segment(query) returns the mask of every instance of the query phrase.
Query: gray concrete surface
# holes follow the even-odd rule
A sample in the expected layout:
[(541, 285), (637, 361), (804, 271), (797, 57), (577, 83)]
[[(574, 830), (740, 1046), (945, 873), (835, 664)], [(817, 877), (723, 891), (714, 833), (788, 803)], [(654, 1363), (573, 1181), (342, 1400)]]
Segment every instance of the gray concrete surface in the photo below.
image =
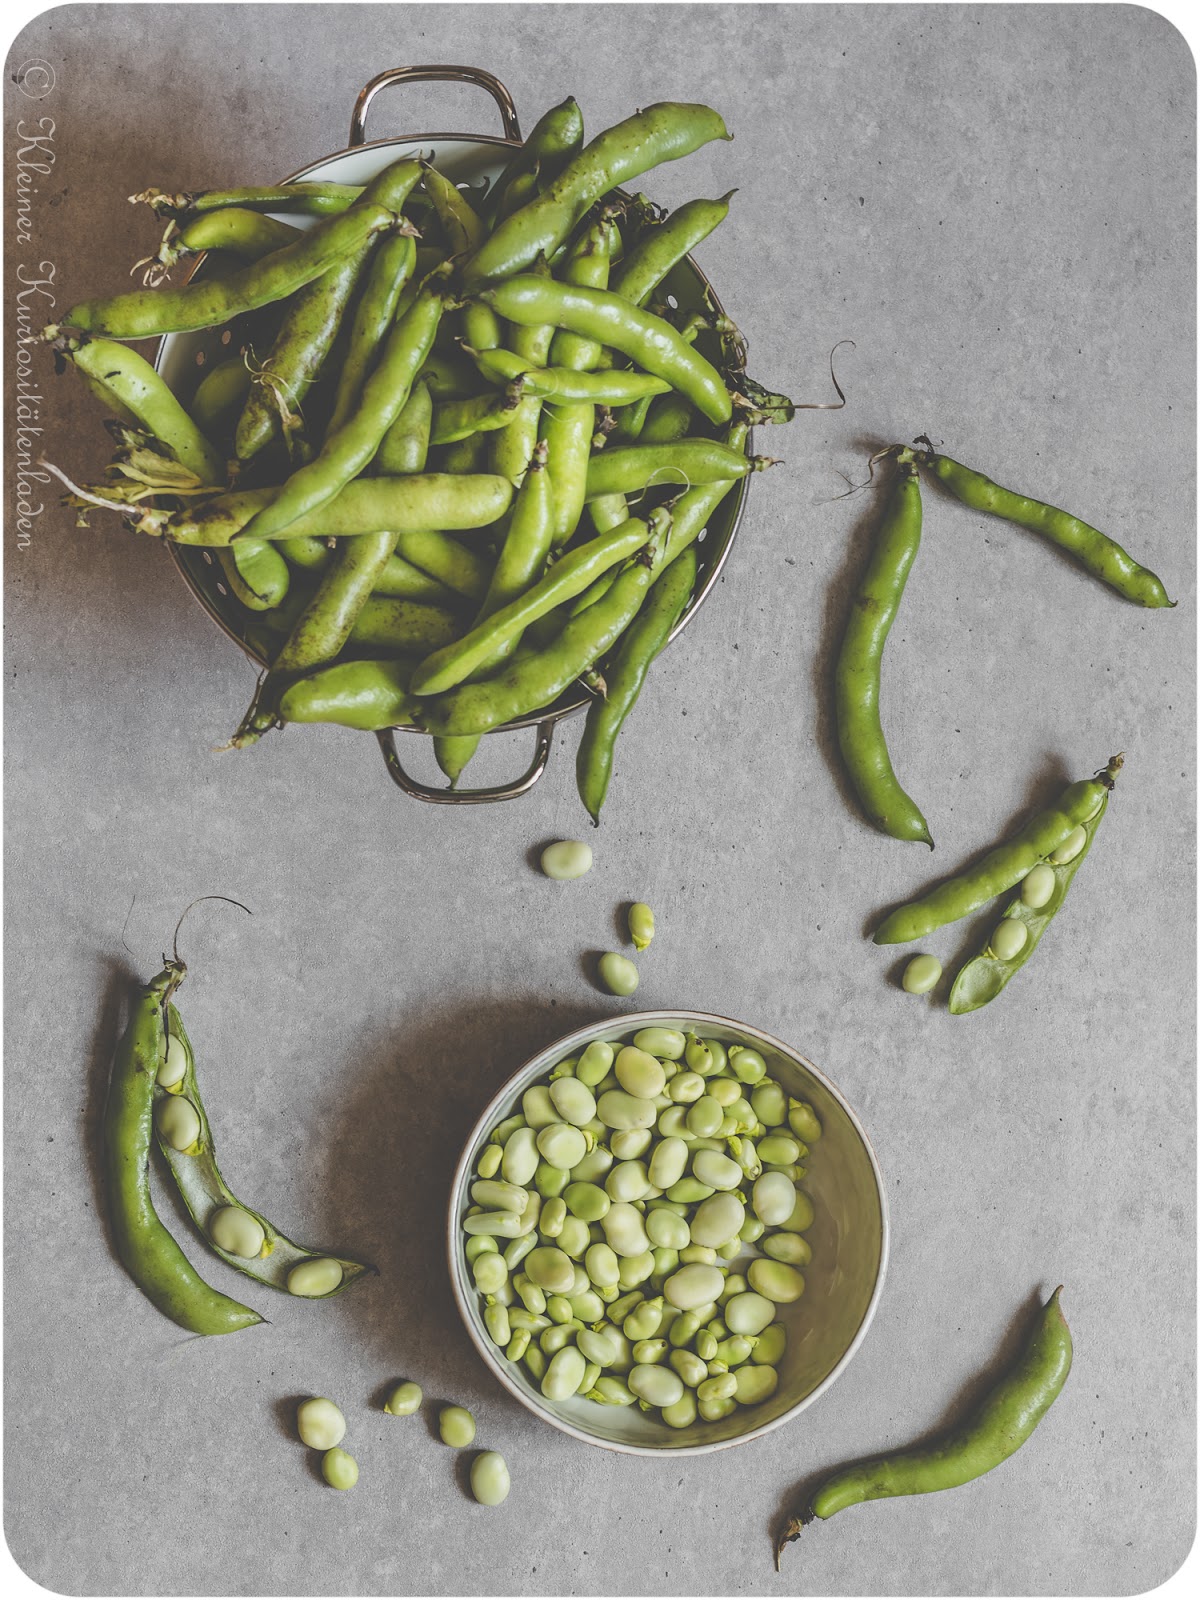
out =
[[(1143, 8), (1005, 7), (68, 7), (47, 12), (16, 41), (5, 78), (10, 202), (17, 123), (52, 116), (54, 171), (39, 181), (28, 244), (9, 234), (10, 271), (50, 261), (59, 305), (118, 286), (155, 231), (122, 200), (133, 190), (271, 179), (342, 144), (356, 90), (382, 67), (419, 60), (477, 62), (506, 80), (526, 121), (574, 91), (593, 130), (663, 96), (712, 100), (737, 134), (646, 181), (663, 203), (739, 187), (731, 223), (700, 252), (769, 384), (824, 400), (829, 348), (843, 337), (844, 412), (807, 412), (769, 441), (788, 462), (756, 485), (735, 557), (704, 615), (664, 662), (626, 734), (591, 876), (558, 886), (530, 864), (541, 840), (584, 833), (568, 732), (535, 795), (505, 807), (447, 812), (402, 799), (365, 736), (300, 729), (244, 755), (212, 755), (247, 701), (249, 668), (186, 595), (162, 548), (47, 507), (20, 550), (9, 504), (7, 603), (6, 1537), (18, 1563), (48, 1589), (75, 1594), (1134, 1593), (1176, 1570), (1194, 1536), (1194, 988), (1193, 65), (1179, 34)], [(439, 1256), (443, 1198), (460, 1142), (483, 1100), (529, 1053), (616, 1005), (591, 985), (591, 953), (613, 944), (616, 907), (637, 895), (660, 917), (638, 1000), (747, 1018), (793, 1041), (832, 1075), (866, 1119), (888, 1177), (895, 1237), (890, 1282), (871, 1334), (844, 1378), (803, 1419), (756, 1444), (701, 1461), (619, 1460), (534, 1422), (487, 1377), (456, 1320)], [(182, 997), (232, 1181), (302, 1236), (353, 1246), (381, 1264), (379, 1281), (330, 1305), (270, 1304), (272, 1326), (230, 1339), (188, 1342), (145, 1303), (113, 1260), (97, 1210), (96, 1127), (119, 1011), (131, 975), (148, 976), (183, 904), (220, 891), (254, 909), (199, 908), (182, 941), (193, 971)], [(924, 430), (997, 477), (1092, 515), (1165, 576), (1180, 608), (1148, 614), (1124, 604), (1029, 537), (927, 493), (925, 542), (887, 660), (887, 722), (898, 765), (933, 823), (936, 858), (873, 834), (850, 801), (831, 746), (827, 684), (833, 646), (878, 504), (871, 494), (832, 500), (874, 447)], [(1086, 774), (1119, 747), (1129, 759), (1102, 835), (1058, 926), (999, 1004), (964, 1020), (898, 991), (896, 956), (863, 938), (878, 912), (1000, 836), (1064, 777)], [(794, 1495), (835, 1463), (909, 1440), (958, 1415), (1017, 1344), (1036, 1296), (1062, 1280), (1078, 1347), (1074, 1375), (1036, 1439), (999, 1472), (952, 1495), (865, 1507), (812, 1532), (775, 1577), (768, 1536)], [(402, 1373), (475, 1409), (481, 1442), (506, 1453), (515, 1487), (503, 1511), (478, 1509), (428, 1421), (383, 1418), (382, 1389)], [(353, 1495), (325, 1491), (289, 1427), (293, 1399), (314, 1390), (340, 1399), (363, 1475)], [(104, 457), (97, 408), (43, 362), (45, 448), (81, 470)], [(494, 126), (478, 94), (430, 86), (380, 104), (376, 132)], [(44, 101), (24, 99), (13, 72), (40, 57), (57, 77)], [(523, 742), (502, 739), (482, 764), (498, 777), (524, 759)], [(954, 928), (928, 943), (949, 962), (969, 941)]]

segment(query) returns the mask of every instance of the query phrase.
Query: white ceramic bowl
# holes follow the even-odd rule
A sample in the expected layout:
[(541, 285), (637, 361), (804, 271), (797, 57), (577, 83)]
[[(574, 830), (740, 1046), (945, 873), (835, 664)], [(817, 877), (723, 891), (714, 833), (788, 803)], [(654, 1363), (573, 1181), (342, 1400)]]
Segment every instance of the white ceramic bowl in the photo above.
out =
[[(645, 1012), (609, 1019), (566, 1036), (525, 1064), (488, 1104), (468, 1139), (454, 1177), (448, 1216), (448, 1260), (454, 1295), (469, 1334), (484, 1361), (508, 1391), (538, 1416), (582, 1441), (629, 1453), (705, 1453), (754, 1439), (798, 1415), (836, 1380), (864, 1339), (882, 1290), (888, 1255), (888, 1220), (883, 1180), (875, 1154), (857, 1116), (835, 1086), (810, 1061), (780, 1041), (749, 1025), (699, 1012)], [(518, 1109), (525, 1089), (545, 1079), (558, 1061), (579, 1055), (592, 1040), (628, 1040), (640, 1027), (661, 1026), (758, 1048), (766, 1059), (768, 1070), (792, 1096), (810, 1102), (823, 1124), (823, 1136), (812, 1145), (802, 1186), (812, 1199), (816, 1216), (806, 1235), (814, 1255), (804, 1272), (807, 1290), (799, 1302), (780, 1310), (789, 1335), (776, 1393), (759, 1407), (738, 1408), (729, 1418), (676, 1431), (636, 1407), (611, 1407), (576, 1398), (560, 1403), (546, 1401), (522, 1365), (511, 1363), (491, 1340), (482, 1321), (482, 1304), (463, 1253), (465, 1238), (461, 1225), (476, 1164), (494, 1126)]]

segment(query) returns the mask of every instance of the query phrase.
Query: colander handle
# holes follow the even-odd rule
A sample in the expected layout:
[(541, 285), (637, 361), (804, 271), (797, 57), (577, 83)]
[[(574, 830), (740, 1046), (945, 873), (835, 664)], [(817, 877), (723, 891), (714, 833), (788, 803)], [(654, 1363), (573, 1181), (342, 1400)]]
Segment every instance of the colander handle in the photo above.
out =
[(544, 773), (549, 758), (553, 735), (554, 720), (545, 720), (536, 726), (536, 744), (533, 762), (523, 776), (510, 784), (486, 788), (461, 790), (428, 786), (413, 779), (403, 768), (397, 750), (394, 731), (389, 729), (376, 734), (389, 773), (395, 783), (409, 796), (429, 803), (450, 805), (491, 803), (515, 798), (529, 791)]
[(429, 81), (447, 81), (472, 83), (486, 90), (492, 97), (501, 112), (505, 137), (511, 141), (520, 141), (522, 137), (519, 122), (512, 97), (501, 81), (483, 69), (459, 65), (439, 64), (406, 66), (386, 70), (375, 77), (360, 91), (352, 113), (349, 142), (350, 148), (361, 146), (366, 140), (366, 123), (368, 110), (374, 98), (381, 90), (396, 84)]

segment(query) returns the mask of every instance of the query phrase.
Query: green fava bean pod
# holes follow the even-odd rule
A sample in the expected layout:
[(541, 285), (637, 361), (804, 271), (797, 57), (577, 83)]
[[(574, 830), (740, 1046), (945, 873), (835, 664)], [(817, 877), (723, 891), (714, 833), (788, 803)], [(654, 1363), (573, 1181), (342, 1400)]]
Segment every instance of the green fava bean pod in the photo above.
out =
[(231, 206), (220, 211), (204, 213), (183, 223), (175, 240), (166, 244), (165, 252), (160, 250), (159, 263), (169, 268), (180, 255), (218, 250), (227, 252), (249, 262), (256, 262), (298, 241), (302, 236), (301, 231), (291, 225), (241, 206)]
[(681, 158), (714, 139), (730, 137), (720, 116), (704, 105), (664, 102), (650, 106), (609, 129), (588, 144), (541, 195), (502, 222), (464, 267), (463, 276), (468, 289), (527, 269), (540, 253), (550, 258), (598, 199), (660, 163)]
[(410, 724), (415, 701), (408, 693), (412, 664), (400, 661), (364, 661), (347, 662), (317, 671), (291, 684), (281, 695), (278, 717), (285, 723), (332, 723), (366, 732)]
[(904, 943), (919, 939), (949, 922), (963, 918), (1014, 887), (1035, 866), (1050, 856), (1075, 828), (1095, 815), (1112, 789), (1123, 762), (1123, 756), (1117, 754), (1094, 779), (1069, 784), (1054, 806), (1038, 812), (1011, 840), (993, 849), (973, 868), (944, 882), (917, 900), (895, 909), (874, 934), (875, 944)]
[(1053, 880), (1049, 895), (1043, 899), (1040, 887), (1034, 898), (1040, 903), (1031, 906), (1023, 892), (1005, 909), (1004, 918), (1021, 928), (1025, 936), (1010, 955), (1002, 956), (996, 948), (995, 934), (987, 947), (961, 967), (952, 986), (948, 1008), (952, 1014), (964, 1014), (979, 1009), (995, 998), (1032, 955), (1050, 922), (1061, 909), (1075, 874), (1084, 861), (1107, 810), (1108, 795), (1097, 812), (1083, 824), (1085, 842), (1081, 850), (1066, 862), (1035, 867), (1025, 879), (1026, 885), (1034, 873), (1049, 872)]
[[(556, 546), (564, 545), (578, 526), (586, 499), (590, 452), (595, 425), (595, 407), (588, 401), (576, 403), (560, 403), (546, 409), (542, 430), (548, 450), (548, 467), (553, 496), (553, 540)], [(574, 286), (602, 290), (607, 286), (610, 261), (619, 237), (613, 224), (601, 220), (588, 230), (562, 269), (565, 281)], [(594, 340), (561, 332), (554, 339), (550, 358), (569, 370), (585, 371), (597, 365), (603, 347)]]
[(121, 339), (137, 339), (222, 325), (243, 313), (287, 297), (381, 233), (402, 226), (393, 212), (373, 204), (326, 221), (284, 248), (222, 279), (199, 279), (173, 291), (137, 290), (108, 299), (81, 302), (66, 313), (61, 324), (46, 327), (43, 337), (53, 340), (64, 326)]
[(996, 1468), (1028, 1440), (1060, 1393), (1070, 1372), (1073, 1352), (1071, 1334), (1060, 1306), (1061, 1285), (1039, 1314), (1024, 1349), (1011, 1371), (992, 1388), (979, 1407), (958, 1427), (934, 1443), (855, 1464), (831, 1475), (813, 1493), (807, 1507), (787, 1523), (776, 1550), (777, 1567), (784, 1546), (797, 1538), (813, 1519), (826, 1520), (848, 1507), (874, 1499), (929, 1493), (961, 1486)]
[[(553, 539), (553, 491), (546, 469), (546, 446), (540, 442), (533, 452), (513, 505), (507, 532), (476, 620), (476, 627), (508, 605), (517, 601), (533, 587), (543, 572)], [(518, 631), (502, 642), (477, 670), (486, 673), (510, 656), (520, 642), (521, 635)]]
[(267, 354), (251, 365), (252, 383), (235, 430), (235, 449), (240, 462), (249, 461), (281, 433), (290, 453), (302, 424), (301, 406), (330, 352), (366, 260), (366, 247), (348, 255), (311, 283), (304, 286), (287, 303), (280, 326)]
[(249, 537), (276, 538), (285, 530), (301, 531), (293, 525), (321, 510), (371, 462), (386, 433), (406, 405), (421, 368), (432, 347), (442, 315), (446, 293), (444, 281), (436, 272), (426, 281), (413, 304), (389, 334), (375, 368), (364, 383), (357, 405), (339, 428), (327, 438), (317, 457), (294, 472), (270, 504), (254, 517), (246, 530)]
[(176, 958), (140, 992), (114, 1060), (103, 1124), (103, 1146), (110, 1221), (118, 1256), (140, 1289), (163, 1314), (192, 1333), (211, 1335), (233, 1332), (262, 1321), (258, 1313), (211, 1287), (201, 1279), (156, 1214), (150, 1195), (149, 1160), (156, 1076), (167, 1059), (169, 1000), (186, 974), (185, 965)]
[(844, 763), (869, 820), (882, 831), (898, 839), (933, 844), (924, 816), (896, 778), (879, 717), (881, 670), (885, 646), (919, 548), (922, 516), (919, 479), (911, 451), (902, 451), (897, 458), (897, 469), (867, 567), (854, 597), (835, 672), (835, 707), (838, 738)]
[(1046, 538), (1073, 557), (1079, 565), (1127, 599), (1145, 607), (1158, 608), (1173, 606), (1159, 577), (1135, 561), (1121, 545), (1087, 523), (1055, 507), (999, 487), (986, 476), (936, 452), (928, 439), (922, 438), (916, 442), (927, 447), (916, 456), (921, 466), (937, 478), (954, 496), (972, 509), (995, 515)]
[(220, 456), (156, 370), (139, 353), (115, 341), (101, 338), (63, 337), (56, 348), (79, 372), (101, 386), (106, 398), (122, 408), (171, 452), (175, 459), (203, 485), (222, 485), (226, 479), (225, 466)]
[[(508, 510), (513, 488), (505, 479), (486, 474), (460, 476), (438, 473), (413, 473), (402, 476), (358, 478), (318, 512), (300, 519), (285, 535), (288, 546), (297, 538), (354, 538), (387, 531), (465, 530), (490, 526)], [(173, 513), (148, 511), (138, 517), (136, 526), (142, 532), (180, 544), (221, 549), (242, 537), (256, 513), (269, 505), (276, 489), (241, 490), (217, 497), (196, 510)]]
[(561, 284), (527, 274), (510, 279), (484, 292), (481, 298), (509, 321), (541, 325), (549, 323), (616, 350), (651, 374), (663, 379), (686, 396), (712, 423), (728, 422), (733, 411), (730, 396), (717, 370), (663, 319), (635, 307), (608, 291)]
[[(636, 562), (623, 570), (607, 596), (565, 627), (557, 640), (547, 648), (510, 664), (505, 671), (485, 682), (466, 684), (433, 701), (424, 701), (420, 714), (421, 725), (434, 734), (483, 733), (552, 702), (582, 674), (605, 656), (639, 610), (651, 581), (650, 568)], [(635, 970), (625, 957), (602, 956), (601, 971), (607, 984), (617, 960), (623, 963), (618, 981), (627, 985)], [(556, 567), (564, 567), (573, 558), (566, 556)], [(632, 993), (626, 986), (613, 992)]]
[[(422, 662), (414, 678), (415, 692), (436, 696), (458, 685), (491, 660), (499, 648), (519, 636), (529, 624), (566, 599), (570, 599), (587, 587), (600, 573), (636, 554), (655, 536), (655, 526), (633, 518), (619, 528), (581, 545), (555, 564), (551, 571), (528, 591), (476, 625), (466, 636)], [(434, 731), (478, 731), (464, 728)]]
[(275, 186), (252, 186), (231, 190), (211, 190), (171, 193), (152, 188), (129, 197), (131, 204), (146, 204), (159, 216), (177, 220), (238, 207), (254, 211), (279, 212), (318, 216), (342, 214), (364, 193), (362, 187), (326, 182), (298, 182)]
[(184, 1075), (174, 1087), (166, 1090), (156, 1083), (154, 1093), (156, 1113), (183, 1103), (190, 1107), (195, 1121), (195, 1136), (180, 1149), (167, 1134), (159, 1117), (159, 1144), (183, 1202), (210, 1248), (227, 1263), (257, 1281), (284, 1292), (296, 1292), (288, 1280), (293, 1272), (307, 1264), (332, 1263), (327, 1272), (328, 1282), (319, 1297), (339, 1293), (376, 1269), (369, 1264), (296, 1244), (263, 1216), (237, 1199), (220, 1173), (208, 1118), (198, 1088), (193, 1050), (175, 1006), (168, 1002), (167, 1014), (170, 1037), (179, 1041), (187, 1060)]
[(228, 437), (228, 429), (243, 404), (251, 382), (251, 374), (241, 355), (230, 358), (207, 370), (194, 393), (188, 409), (197, 426), (204, 432), (224, 443)]
[[(334, 562), (322, 578), (317, 591), (294, 624), (284, 645), (274, 656), (271, 669), (259, 685), (253, 701), (232, 743), (239, 748), (256, 741), (281, 715), (284, 721), (297, 720), (295, 703), (285, 712), (281, 703), (290, 681), (299, 673), (335, 658), (362, 622), (368, 623), (388, 602), (371, 602), (372, 590), (396, 548), (399, 532), (383, 531), (346, 541), (336, 552)], [(418, 385), (403, 409), (408, 470), (418, 473), (425, 464), (432, 405), (426, 387)], [(379, 689), (385, 689), (395, 674), (376, 674), (376, 693), (371, 715), (378, 715)], [(383, 726), (394, 726), (405, 711), (392, 700), (388, 707), (389, 719)], [(361, 671), (356, 676), (360, 681), (370, 676)], [(358, 637), (367, 644), (360, 626)], [(390, 602), (392, 609), (406, 602)], [(362, 663), (346, 664), (351, 670)]]
[(592, 457), (587, 467), (587, 499), (619, 493), (634, 494), (650, 488), (689, 487), (693, 485), (710, 485), (739, 479), (776, 463), (773, 458), (759, 456), (751, 457), (714, 439), (682, 439), (673, 443), (649, 445), (642, 444), (606, 449)]
[(416, 262), (416, 248), (412, 237), (399, 235), (383, 239), (375, 249), (367, 276), (350, 325), (346, 349), (340, 366), (334, 400), (327, 431), (336, 432), (352, 413), (367, 377), (376, 360), (394, 318), (402, 294), (412, 278)]
[[(690, 601), (697, 577), (697, 557), (694, 549), (687, 549), (671, 564), (654, 586), (645, 607), (626, 632), (612, 667), (605, 673), (606, 695), (593, 700), (588, 711), (584, 733), (577, 748), (576, 777), (578, 792), (594, 824), (598, 825), (611, 778), (616, 739), (641, 694), (650, 666), (669, 640), (670, 634)], [(645, 918), (639, 913), (639, 933), (647, 932)], [(653, 912), (649, 914), (649, 935), (653, 935)]]
[(516, 209), (512, 203), (514, 186), (523, 178), (535, 174), (541, 186), (548, 187), (582, 147), (584, 127), (582, 113), (573, 96), (568, 98), (545, 113), (534, 126), (521, 148), (511, 158), (483, 203), (485, 219), (494, 224)]
[(651, 293), (674, 267), (726, 219), (734, 190), (717, 200), (693, 200), (676, 209), (664, 222), (648, 229), (633, 250), (626, 255), (611, 284), (612, 290), (636, 305), (644, 305)]

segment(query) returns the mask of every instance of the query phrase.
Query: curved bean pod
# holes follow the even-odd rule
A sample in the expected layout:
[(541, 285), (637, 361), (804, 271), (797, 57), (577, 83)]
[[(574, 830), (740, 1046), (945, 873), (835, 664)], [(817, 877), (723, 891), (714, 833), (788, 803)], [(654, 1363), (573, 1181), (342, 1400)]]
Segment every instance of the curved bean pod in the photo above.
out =
[(518, 201), (518, 193), (526, 190), (530, 179), (547, 188), (582, 147), (584, 128), (582, 113), (574, 97), (570, 97), (548, 110), (535, 124), (520, 150), (514, 154), (497, 180), (483, 207), (485, 218), (493, 224), (533, 198), (536, 191), (526, 193), (525, 198)]
[(949, 998), (948, 1009), (953, 1014), (964, 1014), (977, 1010), (995, 998), (1032, 954), (1050, 922), (1062, 907), (1074, 876), (1089, 850), (1107, 809), (1107, 794), (1098, 811), (1082, 825), (1086, 838), (1082, 848), (1066, 863), (1046, 863), (1054, 879), (1051, 895), (1040, 905), (1032, 908), (1019, 893), (1003, 913), (1003, 919), (1017, 921), (1025, 929), (1025, 940), (1016, 954), (1004, 960), (993, 951), (990, 944), (961, 967), (955, 978)]
[[(373, 590), (393, 554), (399, 535), (396, 531), (384, 530), (347, 541), (338, 548), (332, 565), (314, 595), (295, 622), (282, 648), (273, 657), (271, 669), (259, 684), (250, 707), (232, 742), (237, 749), (254, 742), (275, 723), (279, 696), (296, 672), (335, 658), (362, 619)], [(401, 413), (407, 454), (396, 458), (415, 473), (424, 465), (433, 405), (426, 388), (419, 384)], [(428, 607), (431, 615), (445, 616)], [(393, 600), (392, 606), (409, 604)]]
[(198, 253), (224, 249), (253, 263), (303, 238), (300, 230), (275, 218), (250, 209), (230, 208), (201, 215), (181, 226), (175, 245), (179, 251)]
[(447, 178), (428, 162), (422, 161), (422, 184), (433, 205), (444, 234), (449, 256), (458, 256), (478, 248), (483, 241), (486, 231), (481, 220), (458, 188)]
[(728, 215), (729, 204), (736, 190), (732, 190), (718, 200), (693, 200), (678, 208), (661, 224), (648, 228), (636, 246), (624, 259), (610, 286), (613, 292), (640, 306), (644, 305), (649, 296), (671, 269), (720, 225)]
[[(521, 403), (513, 423), (509, 428), (494, 433), (489, 440), (488, 451), (490, 470), (506, 477), (516, 486), (520, 485), (535, 447), (540, 441), (543, 403), (540, 397), (531, 393)], [(505, 331), (505, 344), (519, 360), (539, 368), (545, 368), (555, 331), (552, 325), (532, 325), (508, 324)], [(542, 259), (531, 270), (535, 276), (550, 277), (550, 269)]]
[(463, 685), (434, 700), (424, 700), (417, 715), (420, 726), (437, 735), (484, 733), (532, 710), (547, 706), (609, 650), (639, 610), (651, 580), (649, 568), (635, 563), (624, 570), (607, 595), (569, 625), (548, 649), (513, 662), (497, 677), (477, 683)]
[[(234, 433), (235, 451), (240, 461), (248, 461), (282, 432), (290, 453), (301, 422), (300, 409), (338, 334), (344, 314), (357, 285), (366, 256), (367, 247), (348, 253), (318, 278), (303, 286), (290, 298), (268, 354), (257, 369), (252, 368), (252, 382)], [(412, 248), (411, 238), (402, 241)]]
[(191, 400), (190, 413), (197, 425), (206, 433), (225, 442), (227, 429), (240, 411), (250, 387), (251, 375), (243, 357), (237, 354), (205, 372)]
[(554, 565), (550, 572), (531, 589), (475, 626), (465, 637), (421, 663), (412, 681), (415, 694), (436, 695), (460, 683), (494, 654), (508, 640), (520, 634), (529, 624), (564, 600), (581, 592), (601, 573), (638, 552), (654, 535), (646, 523), (632, 518), (626, 524), (575, 549)]
[(300, 533), (292, 525), (320, 510), (369, 465), (387, 431), (400, 414), (436, 336), (445, 301), (445, 280), (436, 273), (425, 283), (408, 313), (392, 328), (376, 366), (364, 384), (356, 407), (339, 429), (328, 437), (317, 457), (294, 472), (269, 505), (254, 518), (246, 531), (250, 537), (275, 538), (287, 529)]
[(434, 413), (431, 443), (437, 445), (453, 443), (479, 433), (508, 427), (516, 418), (523, 396), (523, 385), (519, 379), (499, 395), (493, 391), (463, 399), (446, 401), (438, 404)]
[[(529, 591), (543, 572), (553, 539), (553, 491), (545, 468), (547, 452), (544, 444), (539, 444), (533, 454), (514, 504), (507, 533), (476, 621), (477, 626)], [(520, 634), (514, 634), (483, 663), (483, 670), (488, 670), (509, 656), (520, 640)]]
[[(194, 1053), (175, 1005), (167, 1004), (169, 1036), (183, 1048), (186, 1064), (183, 1077), (168, 1090), (157, 1085), (154, 1092), (155, 1106), (159, 1109), (177, 1095), (194, 1109), (199, 1121), (199, 1134), (194, 1147), (180, 1151), (159, 1130), (158, 1143), (180, 1195), (207, 1246), (230, 1265), (257, 1281), (287, 1293), (290, 1270), (305, 1261), (333, 1261), (342, 1270), (336, 1286), (319, 1298), (330, 1298), (377, 1269), (367, 1263), (299, 1245), (278, 1230), (267, 1218), (238, 1200), (225, 1182), (218, 1165), (210, 1126), (196, 1080)], [(258, 1254), (252, 1258), (233, 1253), (219, 1243), (213, 1221), (216, 1210), (231, 1208), (253, 1220), (262, 1237)]]
[(968, 915), (1012, 888), (1035, 866), (1051, 854), (1075, 828), (1095, 815), (1111, 790), (1124, 759), (1117, 754), (1097, 777), (1068, 785), (1054, 806), (1038, 812), (1012, 839), (989, 852), (975, 867), (946, 881), (917, 900), (896, 908), (873, 935), (875, 944), (906, 943), (923, 937), (937, 928)]
[(156, 1214), (150, 1194), (149, 1157), (153, 1126), (153, 1095), (157, 1074), (167, 1057), (167, 1006), (187, 970), (182, 962), (172, 961), (141, 992), (115, 1057), (102, 1129), (109, 1211), (117, 1253), (136, 1284), (165, 1316), (192, 1332), (206, 1335), (232, 1332), (262, 1321), (260, 1315), (203, 1282)]
[(973, 509), (995, 515), (1043, 536), (1067, 552), (1086, 570), (1134, 603), (1153, 608), (1173, 606), (1159, 577), (1135, 561), (1122, 546), (1092, 526), (1058, 508), (1000, 487), (986, 476), (928, 448), (918, 453), (918, 462), (929, 471), (957, 498)]
[(606, 693), (589, 707), (584, 733), (577, 748), (576, 773), (580, 797), (597, 827), (610, 780), (615, 740), (638, 698), (651, 663), (667, 643), (670, 634), (691, 597), (697, 573), (697, 558), (694, 548), (686, 549), (662, 574), (643, 609), (625, 634), (613, 665), (605, 670)]
[(869, 820), (891, 837), (934, 845), (924, 816), (896, 778), (883, 731), (879, 708), (882, 659), (886, 642), (900, 604), (908, 576), (919, 549), (922, 513), (919, 479), (909, 453), (902, 452), (866, 570), (854, 596), (835, 671), (835, 716), (840, 750), (852, 782)]
[(695, 420), (695, 409), (684, 396), (669, 392), (650, 403), (638, 437), (639, 442), (645, 445), (656, 444), (670, 444), (687, 437), (692, 430)]
[(551, 323), (613, 348), (688, 397), (710, 421), (728, 422), (732, 412), (731, 398), (717, 370), (666, 321), (608, 291), (580, 288), (526, 274), (509, 279), (482, 293), (481, 298), (508, 320), (525, 323)]
[(582, 150), (542, 195), (503, 221), (463, 267), (464, 284), (469, 288), (525, 270), (542, 253), (549, 259), (599, 198), (656, 165), (685, 156), (713, 139), (730, 137), (719, 114), (704, 105), (665, 102), (651, 106), (605, 131)]
[(42, 336), (53, 340), (63, 328), (75, 328), (116, 338), (138, 339), (220, 325), (237, 315), (287, 297), (382, 232), (409, 225), (400, 223), (395, 214), (378, 205), (353, 210), (315, 227), (293, 243), (223, 279), (199, 279), (172, 290), (137, 290), (109, 298), (82, 302), (67, 311), (60, 325), (48, 325)]
[(353, 412), (367, 375), (378, 358), (382, 344), (393, 321), (402, 294), (412, 277), (416, 261), (416, 247), (411, 237), (399, 235), (383, 239), (375, 249), (369, 272), (351, 322), (347, 344), (340, 366), (333, 407), (327, 429), (328, 434), (336, 432)]
[(849, 1506), (875, 1499), (934, 1492), (963, 1485), (996, 1468), (1026, 1442), (1064, 1387), (1072, 1362), (1072, 1338), (1060, 1305), (1061, 1285), (1040, 1313), (1024, 1349), (1013, 1370), (993, 1388), (976, 1411), (964, 1424), (936, 1443), (863, 1462), (833, 1474), (814, 1491), (806, 1511), (788, 1521), (776, 1551), (776, 1565), (785, 1544), (798, 1538), (803, 1528), (814, 1519), (826, 1520)]

